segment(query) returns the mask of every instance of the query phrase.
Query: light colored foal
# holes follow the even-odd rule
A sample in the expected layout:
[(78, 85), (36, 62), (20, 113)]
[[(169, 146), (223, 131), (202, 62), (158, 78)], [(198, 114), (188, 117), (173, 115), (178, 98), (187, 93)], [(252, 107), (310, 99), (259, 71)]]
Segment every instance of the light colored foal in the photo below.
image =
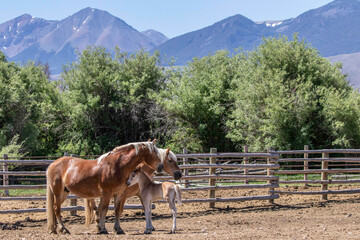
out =
[(138, 184), (139, 186), (141, 199), (144, 207), (146, 222), (146, 228), (143, 234), (151, 234), (153, 228), (151, 220), (151, 206), (153, 201), (163, 199), (167, 201), (172, 212), (173, 220), (173, 224), (172, 228), (171, 233), (175, 233), (176, 228), (176, 224), (177, 210), (175, 203), (176, 198), (177, 203), (181, 205), (181, 193), (179, 187), (175, 184), (170, 182), (156, 183), (146, 174), (140, 170), (136, 170), (129, 177), (128, 181), (131, 185)]

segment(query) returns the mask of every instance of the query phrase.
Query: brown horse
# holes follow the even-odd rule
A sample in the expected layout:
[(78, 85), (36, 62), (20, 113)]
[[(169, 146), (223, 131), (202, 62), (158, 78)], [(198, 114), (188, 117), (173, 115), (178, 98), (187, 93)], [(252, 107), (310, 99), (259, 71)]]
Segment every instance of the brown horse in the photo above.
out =
[(162, 172), (164, 165), (162, 156), (155, 145), (155, 141), (151, 142), (146, 142), (132, 143), (114, 148), (112, 151), (97, 160), (87, 160), (71, 157), (63, 157), (56, 160), (48, 167), (46, 175), (47, 177), (47, 215), (48, 229), (52, 233), (56, 233), (56, 219), (61, 226), (60, 233), (70, 233), (66, 228), (61, 218), (61, 205), (64, 201), (70, 192), (82, 198), (100, 198), (100, 203), (98, 209), (98, 221), (97, 226), (99, 233), (107, 233), (105, 226), (105, 218), (108, 208), (109, 202), (112, 196), (122, 194), (126, 188), (126, 183), (131, 173), (140, 163), (144, 163), (157, 170)]
[[(120, 226), (120, 217), (123, 211), (124, 206), (126, 199), (132, 196), (137, 196), (141, 199), (139, 186), (136, 184), (131, 186), (127, 187), (122, 195), (118, 195), (118, 194), (114, 196), (115, 214), (115, 218), (114, 229), (117, 234), (125, 234), (125, 233)], [(175, 180), (179, 180), (182, 176), (181, 172), (177, 164), (177, 159), (175, 154), (169, 149), (164, 149), (158, 148), (159, 153), (163, 159), (164, 171), (173, 176)], [(94, 199), (85, 199), (85, 211), (86, 225), (88, 225), (93, 221), (94, 217), (94, 210), (96, 210), (95, 201)], [(151, 178), (155, 170), (147, 165), (142, 164), (137, 166)]]

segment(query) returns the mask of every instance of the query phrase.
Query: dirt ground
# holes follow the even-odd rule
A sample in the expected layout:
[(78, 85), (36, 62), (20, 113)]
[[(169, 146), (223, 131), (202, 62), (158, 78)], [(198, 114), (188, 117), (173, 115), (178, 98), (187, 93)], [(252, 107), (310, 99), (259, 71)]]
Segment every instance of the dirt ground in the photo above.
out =
[[(142, 235), (145, 228), (145, 219), (141, 210), (125, 210), (122, 219), (121, 226), (127, 235), (116, 235), (113, 231), (113, 211), (108, 211), (106, 225), (109, 235), (97, 235), (93, 224), (90, 229), (85, 227), (83, 213), (78, 211), (78, 216), (70, 216), (69, 212), (63, 212), (63, 218), (72, 235), (60, 235), (48, 234), (46, 230), (46, 213), (6, 214), (0, 215), (0, 239), (123, 239), (257, 239), (360, 239), (360, 194), (350, 195), (329, 195), (329, 201), (320, 201), (320, 195), (311, 196), (283, 195), (272, 204), (267, 201), (259, 201), (216, 203), (216, 208), (209, 208), (209, 203), (185, 203), (178, 206), (178, 229), (176, 234), (168, 234), (172, 226), (171, 212), (166, 204), (158, 203), (153, 211), (153, 224), (156, 230), (152, 235)], [(1, 210), (8, 209), (41, 208), (45, 207), (45, 201), (20, 201), (8, 202), (2, 201), (0, 206)], [(228, 191), (217, 192), (217, 197), (230, 197), (252, 195), (262, 195), (262, 191), (248, 190)], [(183, 192), (183, 199), (205, 197), (207, 192)], [(139, 204), (138, 199), (134, 197), (127, 201), (131, 204)], [(295, 187), (302, 191), (302, 187)]]

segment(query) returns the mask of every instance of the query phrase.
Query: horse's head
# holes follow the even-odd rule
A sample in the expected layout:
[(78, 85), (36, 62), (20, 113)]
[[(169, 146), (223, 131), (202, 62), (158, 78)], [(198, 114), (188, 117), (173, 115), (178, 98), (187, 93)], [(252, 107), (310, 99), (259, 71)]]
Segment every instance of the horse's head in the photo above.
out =
[(162, 172), (164, 169), (164, 165), (163, 163), (164, 159), (160, 153), (158, 148), (155, 146), (156, 140), (155, 138), (153, 141), (144, 142), (143, 144), (147, 145), (147, 147), (150, 152), (150, 154), (146, 157), (145, 158), (145, 163), (153, 169), (155, 170), (155, 168), (158, 172)]
[(137, 184), (139, 180), (138, 179), (138, 174), (140, 170), (140, 168), (136, 168), (130, 175), (127, 181), (127, 185), (128, 187), (136, 184), (136, 182)]
[(174, 177), (175, 180), (179, 180), (182, 176), (182, 174), (178, 165), (177, 164), (177, 158), (176, 156), (169, 148), (165, 149), (158, 148), (159, 153), (161, 160), (163, 164), (163, 170), (169, 174)]
[(182, 176), (182, 174), (177, 164), (177, 159), (175, 154), (168, 149), (164, 149), (158, 148), (155, 146), (156, 140), (155, 138), (155, 140), (146, 142), (146, 143), (151, 145), (152, 149), (150, 156), (145, 158), (145, 160), (146, 164), (160, 172), (164, 171), (173, 176), (175, 180), (179, 180)]
[(152, 175), (153, 175), (154, 170), (147, 165), (145, 164), (139, 164), (137, 168), (131, 173), (127, 181), (127, 187), (132, 186), (136, 184), (139, 184), (139, 187), (144, 186), (144, 182), (145, 183), (147, 187), (149, 181), (150, 182), (154, 182)]

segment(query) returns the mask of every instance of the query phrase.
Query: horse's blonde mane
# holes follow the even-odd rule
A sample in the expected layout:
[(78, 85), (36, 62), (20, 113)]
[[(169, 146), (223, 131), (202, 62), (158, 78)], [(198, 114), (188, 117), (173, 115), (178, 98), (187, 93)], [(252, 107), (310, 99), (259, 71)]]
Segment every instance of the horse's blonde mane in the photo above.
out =
[(170, 158), (171, 158), (176, 162), (177, 162), (177, 158), (175, 154), (171, 151), (169, 153)]
[(138, 154), (140, 145), (141, 146), (146, 146), (150, 152), (155, 151), (156, 148), (153, 142), (148, 141), (146, 142), (138, 142), (130, 143), (120, 146), (117, 147), (112, 150), (114, 153), (125, 149), (126, 148), (131, 147), (131, 146), (135, 148), (136, 154)]
[[(158, 154), (157, 154), (159, 158), (160, 158), (162, 162), (165, 160), (166, 156), (167, 149), (158, 148)], [(177, 161), (177, 158), (175, 154), (171, 151), (169, 151), (169, 156), (172, 160)]]
[(107, 156), (112, 152), (107, 152), (109, 153), (106, 153), (100, 156), (97, 160), (97, 164), (98, 164)]
[[(116, 147), (110, 152), (104, 154), (99, 157), (97, 161), (97, 164), (99, 164), (103, 159), (109, 155), (109, 154), (118, 152), (130, 147), (134, 147), (137, 155), (139, 151), (139, 147), (142, 146), (146, 146), (150, 152), (150, 153), (154, 151), (160, 157), (159, 154), (159, 152), (157, 148), (153, 142), (149, 141), (145, 142), (140, 142), (130, 143)], [(165, 158), (160, 158), (161, 160), (163, 163), (163, 159)]]

